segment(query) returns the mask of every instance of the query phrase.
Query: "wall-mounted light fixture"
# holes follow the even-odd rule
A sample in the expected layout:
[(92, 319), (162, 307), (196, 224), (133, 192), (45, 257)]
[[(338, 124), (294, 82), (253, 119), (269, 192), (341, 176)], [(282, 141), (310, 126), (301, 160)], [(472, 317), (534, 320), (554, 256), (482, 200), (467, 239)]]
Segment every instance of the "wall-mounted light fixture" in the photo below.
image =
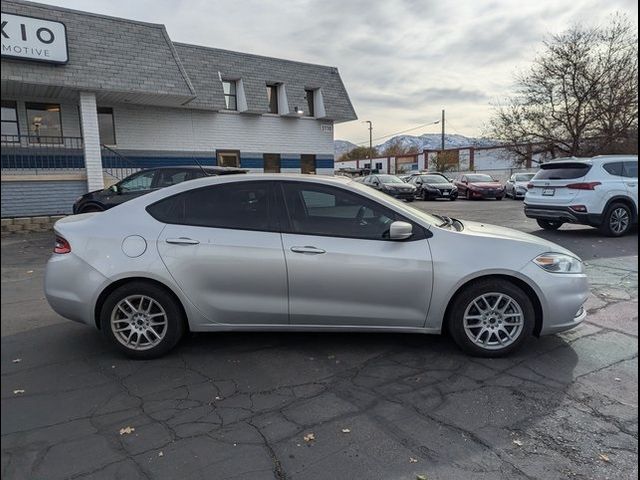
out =
[(294, 109), (295, 113), (299, 115), (301, 115), (305, 112), (297, 106), (295, 106)]

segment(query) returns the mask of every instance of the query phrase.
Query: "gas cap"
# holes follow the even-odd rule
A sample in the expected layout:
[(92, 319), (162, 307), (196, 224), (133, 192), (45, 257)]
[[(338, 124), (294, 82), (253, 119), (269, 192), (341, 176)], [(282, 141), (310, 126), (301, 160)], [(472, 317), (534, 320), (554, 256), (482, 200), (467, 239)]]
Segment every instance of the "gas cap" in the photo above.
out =
[(140, 257), (146, 250), (147, 244), (144, 238), (138, 235), (132, 235), (125, 238), (122, 243), (122, 249), (125, 255), (131, 258)]

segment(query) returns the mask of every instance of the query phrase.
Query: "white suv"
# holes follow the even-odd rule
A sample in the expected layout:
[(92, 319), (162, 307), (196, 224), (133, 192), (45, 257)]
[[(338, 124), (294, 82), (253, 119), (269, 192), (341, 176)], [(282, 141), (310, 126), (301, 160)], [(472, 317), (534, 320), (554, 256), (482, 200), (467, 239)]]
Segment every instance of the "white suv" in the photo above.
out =
[(607, 155), (590, 158), (562, 158), (541, 165), (541, 169), (530, 182), (524, 201), (525, 215), (536, 220), (543, 229), (556, 230), (566, 223), (573, 223), (589, 225), (600, 228), (603, 233), (610, 236), (621, 236), (627, 233), (638, 220), (638, 156)]

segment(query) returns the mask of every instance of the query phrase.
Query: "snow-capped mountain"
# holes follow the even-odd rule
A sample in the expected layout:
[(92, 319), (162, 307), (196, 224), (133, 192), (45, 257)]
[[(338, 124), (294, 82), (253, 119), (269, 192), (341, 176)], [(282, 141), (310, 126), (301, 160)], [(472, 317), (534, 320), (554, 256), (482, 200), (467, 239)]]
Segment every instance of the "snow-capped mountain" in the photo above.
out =
[[(381, 144), (374, 145), (378, 152), (382, 152), (389, 146), (397, 143), (401, 146), (416, 152), (421, 152), (426, 149), (429, 150), (437, 150), (441, 148), (441, 135), (437, 134), (424, 134), (419, 136), (405, 135), (401, 135), (393, 137)], [(485, 138), (476, 138), (455, 134), (447, 134), (445, 137), (445, 148), (458, 148), (472, 146), (489, 146), (497, 144), (498, 142)], [(335, 158), (339, 159), (341, 155), (348, 152), (358, 146), (351, 142), (343, 140), (334, 140), (334, 146)]]

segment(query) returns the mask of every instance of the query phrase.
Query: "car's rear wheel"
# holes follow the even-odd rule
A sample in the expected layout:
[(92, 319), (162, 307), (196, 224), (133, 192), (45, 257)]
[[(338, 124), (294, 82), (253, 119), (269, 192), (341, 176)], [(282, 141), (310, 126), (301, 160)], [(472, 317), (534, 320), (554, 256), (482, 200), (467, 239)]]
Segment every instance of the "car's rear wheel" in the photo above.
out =
[(600, 229), (607, 236), (616, 237), (623, 236), (630, 231), (632, 223), (632, 213), (629, 207), (622, 203), (613, 203), (607, 210), (604, 216)]
[(135, 358), (147, 359), (162, 356), (171, 350), (178, 342), (185, 332), (185, 319), (181, 308), (178, 303), (170, 293), (163, 288), (151, 283), (137, 281), (122, 285), (109, 294), (102, 307), (100, 317), (101, 330), (114, 345), (128, 356)]
[(509, 354), (520, 347), (532, 333), (535, 325), (535, 313), (533, 305), (527, 294), (516, 285), (506, 280), (498, 279), (487, 279), (472, 283), (454, 298), (448, 320), (449, 330), (454, 340), (461, 349), (474, 356), (497, 357)]
[(537, 222), (540, 227), (546, 230), (558, 230), (563, 224), (563, 222), (559, 221), (546, 220), (542, 219), (537, 219)]

